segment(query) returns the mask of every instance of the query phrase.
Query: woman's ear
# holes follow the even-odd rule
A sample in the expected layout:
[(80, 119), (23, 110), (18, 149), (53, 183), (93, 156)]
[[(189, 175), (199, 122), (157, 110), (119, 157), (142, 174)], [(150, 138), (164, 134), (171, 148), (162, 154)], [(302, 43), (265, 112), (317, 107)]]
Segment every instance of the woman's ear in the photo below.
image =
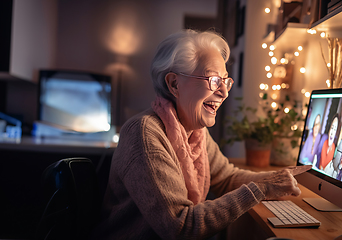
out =
[(178, 98), (178, 81), (177, 74), (170, 72), (166, 74), (165, 79), (166, 85), (167, 85), (170, 92), (175, 98)]

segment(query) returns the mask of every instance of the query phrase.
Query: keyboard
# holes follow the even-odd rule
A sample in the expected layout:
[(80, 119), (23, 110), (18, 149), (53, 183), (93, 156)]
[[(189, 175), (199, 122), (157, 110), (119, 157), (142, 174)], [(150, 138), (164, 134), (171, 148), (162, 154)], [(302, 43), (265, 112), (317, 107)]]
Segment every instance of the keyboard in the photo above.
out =
[(275, 228), (298, 227), (319, 227), (321, 223), (316, 219), (309, 214), (290, 200), (283, 200), (279, 201), (262, 201), (263, 205), (271, 211), (276, 217), (268, 218), (268, 220)]

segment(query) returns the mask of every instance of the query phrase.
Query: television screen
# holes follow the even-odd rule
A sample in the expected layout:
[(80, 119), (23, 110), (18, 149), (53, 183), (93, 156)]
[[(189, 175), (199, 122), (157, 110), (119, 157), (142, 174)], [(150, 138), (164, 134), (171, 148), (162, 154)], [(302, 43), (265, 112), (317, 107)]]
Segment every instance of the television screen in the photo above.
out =
[(46, 70), (41, 70), (39, 77), (39, 113), (38, 120), (52, 124), (63, 129), (87, 133), (109, 131), (111, 126), (111, 79), (109, 76), (84, 72), (76, 71)]

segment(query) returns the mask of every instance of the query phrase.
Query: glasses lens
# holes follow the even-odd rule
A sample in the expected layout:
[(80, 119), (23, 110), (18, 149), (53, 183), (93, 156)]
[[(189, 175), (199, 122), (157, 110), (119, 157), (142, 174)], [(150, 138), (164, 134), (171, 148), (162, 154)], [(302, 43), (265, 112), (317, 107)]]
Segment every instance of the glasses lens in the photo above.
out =
[(210, 84), (210, 88), (212, 91), (216, 91), (219, 87), (222, 81), (220, 77), (214, 76), (209, 78)]
[(232, 78), (229, 78), (225, 79), (225, 84), (227, 87), (228, 92), (231, 88), (233, 84), (233, 79)]

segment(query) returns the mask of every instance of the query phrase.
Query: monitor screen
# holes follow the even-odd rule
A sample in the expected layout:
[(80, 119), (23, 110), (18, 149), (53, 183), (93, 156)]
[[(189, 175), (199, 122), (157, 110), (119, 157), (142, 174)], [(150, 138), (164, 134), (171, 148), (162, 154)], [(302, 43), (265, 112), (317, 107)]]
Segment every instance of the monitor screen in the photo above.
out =
[(39, 77), (39, 113), (38, 120), (43, 122), (50, 123), (65, 129), (84, 133), (101, 132), (110, 130), (111, 124), (111, 78), (105, 75), (76, 71), (48, 70), (41, 70)]
[(341, 129), (342, 125), (342, 89), (329, 89), (325, 90), (317, 90), (312, 92), (309, 102), (298, 158), (297, 165), (312, 165), (312, 169), (308, 172), (299, 177), (299, 182), (306, 186), (311, 190), (317, 193), (326, 199), (338, 205), (342, 208), (342, 169), (342, 133)]

